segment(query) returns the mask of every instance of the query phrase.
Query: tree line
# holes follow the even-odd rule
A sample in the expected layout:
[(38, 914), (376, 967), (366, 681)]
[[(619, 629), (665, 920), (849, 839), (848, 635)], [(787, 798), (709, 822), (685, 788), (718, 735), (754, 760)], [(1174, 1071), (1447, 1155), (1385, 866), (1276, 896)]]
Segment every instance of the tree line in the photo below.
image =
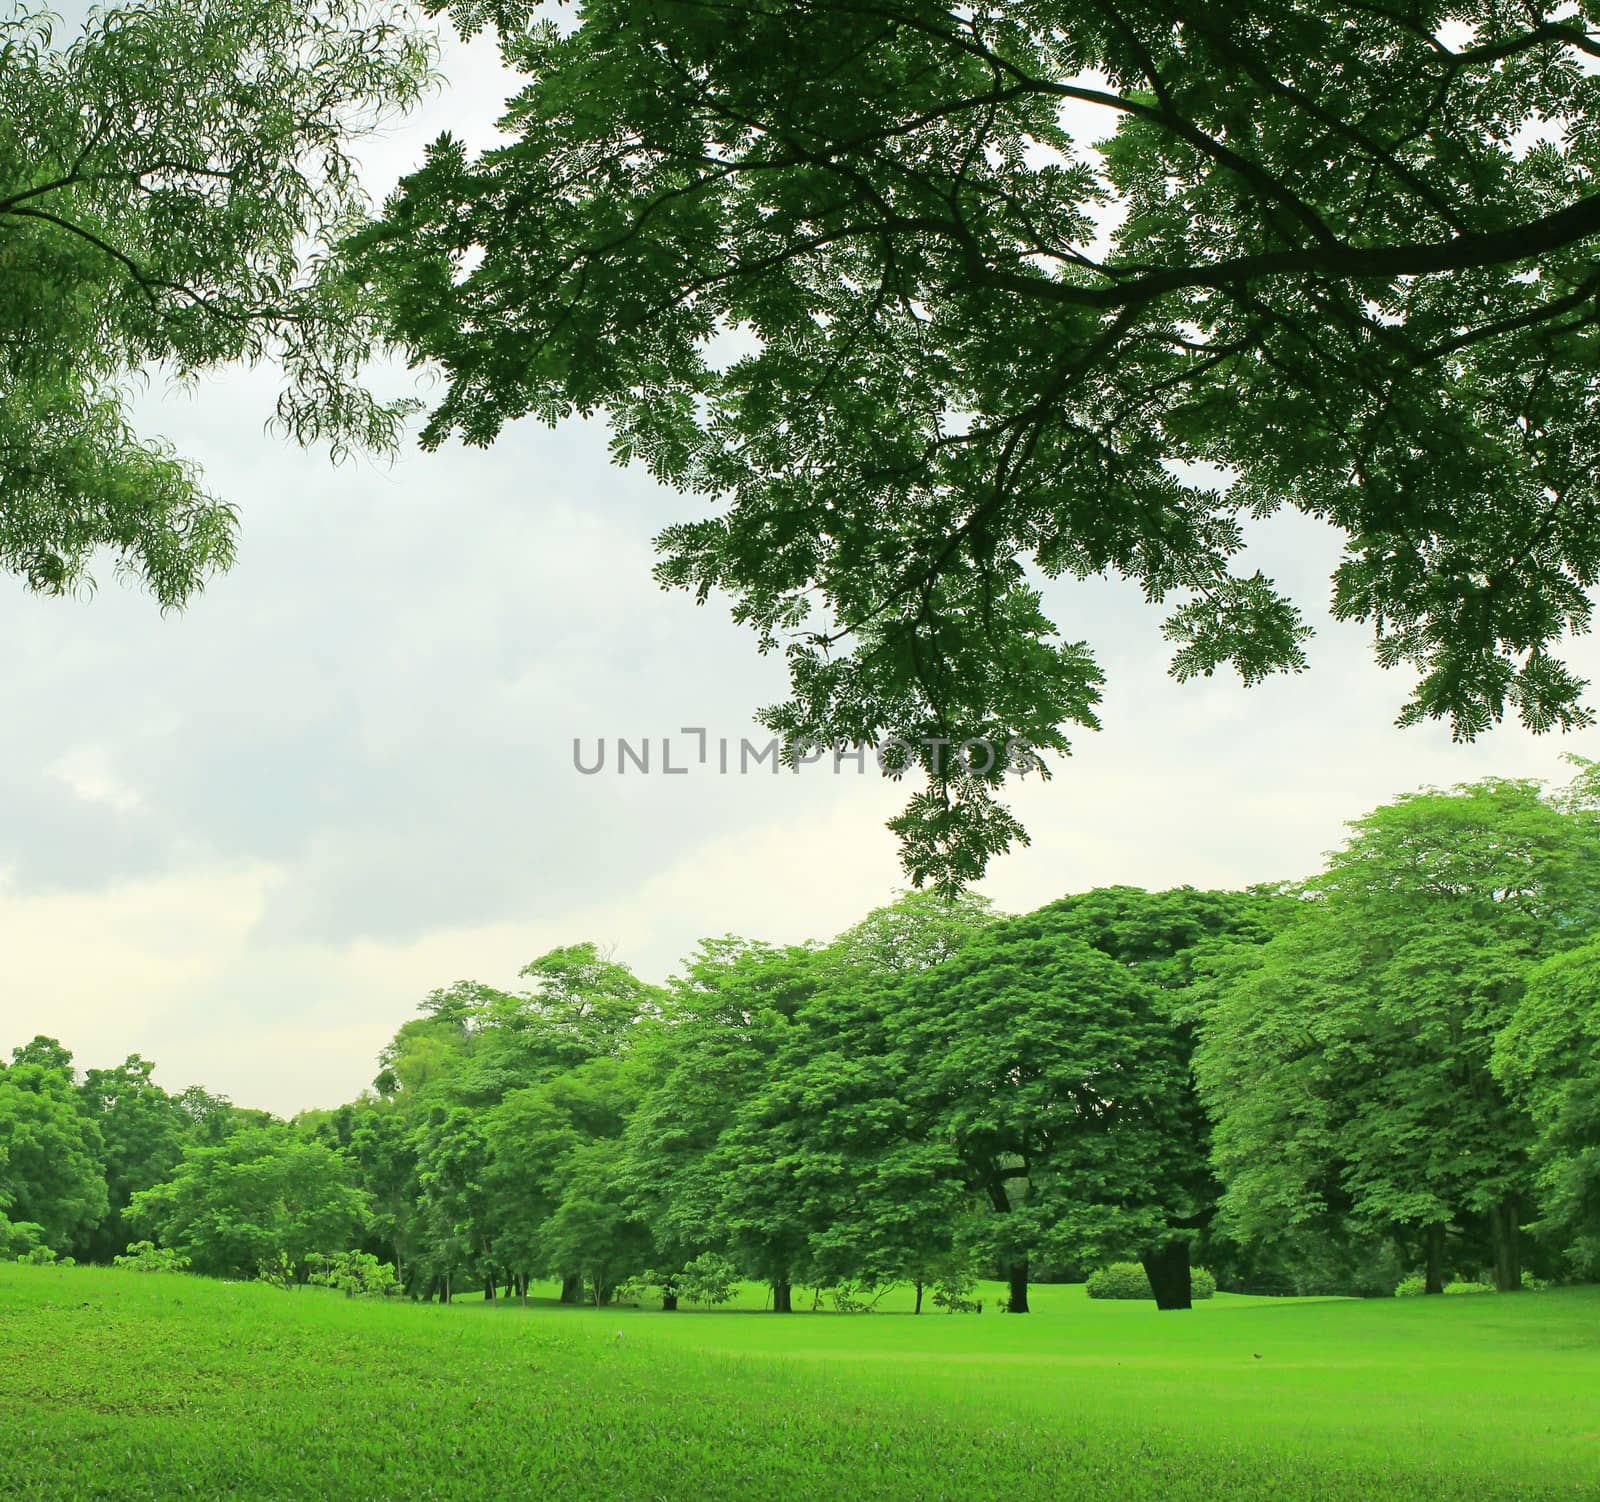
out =
[(142, 1238), (214, 1276), (304, 1279), (346, 1251), (382, 1259), (413, 1298), (525, 1296), (533, 1278), (560, 1278), (563, 1300), (607, 1303), (621, 1287), (652, 1286), (667, 1309), (740, 1276), (769, 1283), (773, 1310), (790, 1311), (796, 1288), (833, 1289), (845, 1308), (894, 1283), (960, 1308), (975, 1275), (1004, 1279), (1011, 1312), (1027, 1312), (1030, 1281), (1081, 1277), (1116, 1259), (1138, 1259), (1161, 1308), (1187, 1307), (1197, 1257), (1231, 1289), (1385, 1293), (1414, 1271), (1434, 1293), (1457, 1271), (1515, 1291), (1528, 1271), (1582, 1278), (1600, 1269), (1600, 769), (1583, 762), (1567, 788), (1500, 779), (1402, 797), (1350, 825), (1350, 837), (1311, 881), (1233, 891), (1098, 889), (1005, 917), (976, 895), (906, 894), (827, 943), (779, 945), (731, 936), (704, 939), (669, 982), (655, 986), (589, 942), (557, 948), (524, 968), (518, 990), (465, 981), (431, 993), (382, 1052), (374, 1086), (349, 1104), (281, 1120), (195, 1088), (169, 1095), (141, 1057), (79, 1074), (60, 1043), (36, 1037), (0, 1073), (0, 1247), (14, 1257), (109, 1259)]

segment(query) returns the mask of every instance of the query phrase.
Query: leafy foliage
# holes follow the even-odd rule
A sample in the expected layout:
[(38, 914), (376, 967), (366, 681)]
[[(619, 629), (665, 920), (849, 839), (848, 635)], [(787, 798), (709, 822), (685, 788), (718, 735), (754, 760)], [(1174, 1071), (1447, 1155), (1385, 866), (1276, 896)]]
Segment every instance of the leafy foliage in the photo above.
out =
[(1593, 818), (1549, 800), (1532, 784), (1492, 781), (1398, 800), (1354, 824), (1351, 841), (1315, 882), (1303, 918), (1263, 948), (1237, 951), (1198, 990), (1205, 998), (1196, 1072), (1215, 1123), (1215, 1160), (1226, 1185), (1222, 1214), (1247, 1240), (1291, 1237), (1338, 1221), (1407, 1237), (1427, 1253), (1434, 1291), (1441, 1285), (1445, 1229), (1460, 1217), (1479, 1217), (1492, 1228), (1501, 1287), (1517, 1287), (1520, 1205), (1532, 1194), (1530, 1123), (1495, 1076), (1495, 1039), (1520, 1015), (1529, 972), (1542, 956), (1580, 942), (1596, 922), (1600, 846)]
[(348, 1246), (364, 1217), (365, 1203), (347, 1161), (321, 1143), (297, 1140), (281, 1128), (244, 1128), (216, 1146), (189, 1146), (172, 1180), (135, 1194), (127, 1212), (130, 1222), (153, 1233), (152, 1238), (190, 1258), (196, 1271), (218, 1276), (246, 1277), (267, 1266), (284, 1278), (300, 1278), (309, 1255), (327, 1246)]
[(108, 1207), (106, 1183), (101, 1166), (102, 1142), (96, 1125), (80, 1111), (68, 1065), (33, 1062), (28, 1050), (17, 1050), (17, 1062), (0, 1074), (0, 1214), (37, 1227), (40, 1246), (61, 1255), (105, 1215)]
[(1570, 1263), (1584, 1275), (1600, 1270), (1600, 943), (1591, 943), (1547, 961), (1529, 976), (1523, 1004), (1495, 1042), (1494, 1068), (1498, 1077), (1529, 1112), (1535, 1136), (1533, 1151), (1544, 1201), (1540, 1228), (1565, 1243)]
[(444, 135), (351, 256), (386, 299), (391, 331), (447, 381), (423, 440), (489, 443), (507, 421), (607, 412), (616, 455), (714, 507), (661, 533), (659, 578), (703, 601), (718, 593), (788, 667), (790, 696), (763, 718), (796, 745), (904, 741), (926, 783), (894, 822), (912, 879), (958, 886), (1025, 833), (1000, 799), (1008, 770), (949, 754), (965, 742), (1021, 740), (1054, 758), (1095, 718), (1102, 677), (1087, 643), (1063, 638), (1043, 607), (1037, 579), (1118, 573), (1165, 605), (1176, 677), (1301, 671), (1308, 631), (1295, 604), (1241, 556), (1248, 522), (1288, 507), (1326, 523), (1344, 540), (1332, 610), (1373, 626), (1379, 663), (1417, 672), (1401, 721), (1438, 717), (1469, 739), (1510, 713), (1537, 730), (1591, 723), (1580, 680), (1554, 653), (1589, 622), (1600, 560), (1589, 416), (1597, 379), (1594, 173), (1600, 164), (1589, 17), (1553, 0), (1414, 11), (1339, 3), (1109, 6), (1061, 0), (944, 10), (907, 1), (793, 0), (728, 9), (680, 0), (596, 0), (563, 25), (522, 4), (461, 2), (462, 25), (499, 24), (505, 57), (527, 80), (507, 108), (508, 140), (475, 157)]
[[(1117, 1262), (1098, 1269), (1089, 1276), (1084, 1287), (1090, 1299), (1103, 1299), (1147, 1301), (1153, 1297), (1150, 1280), (1143, 1266), (1136, 1262)], [(1216, 1291), (1215, 1277), (1204, 1267), (1193, 1267), (1190, 1271), (1192, 1299), (1200, 1300), (1213, 1297)]]
[(707, 1307), (716, 1307), (726, 1304), (733, 1296), (738, 1280), (738, 1270), (730, 1260), (714, 1252), (706, 1252), (690, 1260), (676, 1277), (676, 1287), (679, 1294), (686, 1301)]
[(309, 1271), (306, 1281), (310, 1284), (338, 1289), (348, 1297), (365, 1296), (383, 1297), (394, 1293), (400, 1285), (393, 1265), (382, 1262), (373, 1254), (357, 1251), (345, 1251), (328, 1254), (312, 1254), (307, 1260)]
[[(1252, 1292), (1387, 1294), (1420, 1258), (1427, 1290), (1440, 1293), (1451, 1268), (1520, 1289), (1523, 1249), (1538, 1274), (1586, 1267), (1595, 1237), (1591, 1068), (1600, 790), (1586, 765), (1566, 791), (1499, 781), (1404, 798), (1361, 819), (1324, 874), (1297, 891), (1091, 890), (1008, 919), (977, 898), (907, 894), (826, 943), (780, 947), (730, 936), (705, 940), (666, 987), (649, 986), (591, 943), (559, 947), (524, 967), (520, 992), (465, 980), (430, 993), (381, 1054), (376, 1093), (283, 1123), (194, 1087), (169, 1097), (139, 1056), (76, 1081), (71, 1056), (55, 1039), (35, 1037), (0, 1074), (0, 1255), (94, 1255), (117, 1227), (139, 1227), (132, 1263), (365, 1292), (400, 1287), (413, 1298), (518, 1297), (548, 1276), (569, 1304), (659, 1289), (663, 1308), (723, 1303), (747, 1279), (767, 1284), (771, 1309), (788, 1313), (797, 1286), (851, 1313), (905, 1297), (912, 1309), (1030, 1308), (1030, 1287), (1097, 1269), (1092, 1284), (1181, 1309), (1216, 1286), (1192, 1256)], [(1004, 1277), (1005, 1301), (973, 1297), (977, 1277)]]
[(113, 1266), (143, 1272), (163, 1272), (170, 1273), (187, 1271), (191, 1265), (191, 1259), (169, 1248), (158, 1247), (150, 1240), (141, 1240), (128, 1244), (125, 1253), (114, 1256), (112, 1260)]
[(141, 4), (92, 10), (79, 36), (58, 48), (50, 15), (28, 5), (0, 16), (0, 491), (0, 566), (35, 589), (58, 594), (88, 586), (91, 554), (104, 547), (165, 606), (178, 605), (234, 556), (234, 510), (203, 491), (193, 467), (161, 443), (134, 434), (125, 411), (133, 382), (159, 363), (181, 382), (229, 362), (275, 360), (286, 376), (275, 422), (298, 439), (393, 447), (406, 406), (379, 402), (355, 381), (378, 336), (371, 299), (329, 260), (331, 246), (365, 219), (353, 154), (358, 140), (414, 101), (431, 77), (431, 44), (389, 0), (255, 0), (142, 0)]

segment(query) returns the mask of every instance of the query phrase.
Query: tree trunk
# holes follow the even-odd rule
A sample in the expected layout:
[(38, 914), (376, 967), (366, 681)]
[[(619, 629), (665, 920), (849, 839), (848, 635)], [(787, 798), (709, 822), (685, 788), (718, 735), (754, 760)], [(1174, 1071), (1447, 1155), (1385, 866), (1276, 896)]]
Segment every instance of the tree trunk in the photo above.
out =
[(1495, 1282), (1499, 1292), (1519, 1291), (1521, 1287), (1521, 1274), (1519, 1229), (1520, 1207), (1517, 1197), (1513, 1195), (1492, 1209), (1490, 1216), (1495, 1258)]
[(483, 1276), (483, 1296), (485, 1301), (494, 1301), (496, 1297), (496, 1282), (494, 1273), (492, 1271)]
[(1189, 1242), (1187, 1238), (1175, 1237), (1142, 1254), (1141, 1261), (1152, 1289), (1158, 1310), (1186, 1310), (1192, 1308), (1192, 1292)]
[(562, 1280), (562, 1287), (560, 1297), (560, 1302), (565, 1305), (573, 1305), (581, 1302), (583, 1280), (580, 1274), (564, 1274)]
[(790, 1284), (786, 1282), (774, 1282), (772, 1286), (773, 1296), (773, 1313), (792, 1313), (791, 1288)]
[(440, 1303), (449, 1304), (451, 1301), (451, 1277), (448, 1271), (443, 1275), (440, 1298)]
[(665, 1312), (674, 1312), (678, 1310), (678, 1294), (674, 1292), (663, 1292), (661, 1308)]
[(914, 1314), (920, 1315), (922, 1308), (924, 1286), (921, 1280), (915, 1282), (915, 1301)]
[(1028, 1258), (1024, 1257), (1012, 1263), (1009, 1269), (1009, 1312), (1015, 1314), (1029, 1314), (1028, 1292), (1029, 1272)]
[(1435, 1222), (1424, 1229), (1425, 1281), (1424, 1294), (1443, 1294), (1443, 1273), (1446, 1233), (1446, 1225), (1442, 1222)]

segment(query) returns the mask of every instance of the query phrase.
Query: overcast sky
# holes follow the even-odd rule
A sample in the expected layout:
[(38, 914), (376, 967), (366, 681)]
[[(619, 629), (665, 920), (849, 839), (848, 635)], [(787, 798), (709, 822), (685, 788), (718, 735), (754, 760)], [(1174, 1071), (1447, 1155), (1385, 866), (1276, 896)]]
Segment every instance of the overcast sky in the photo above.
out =
[[(142, 1051), (169, 1089), (195, 1082), (280, 1113), (349, 1099), (372, 1079), (375, 1053), (429, 990), (466, 976), (510, 986), (520, 965), (554, 945), (594, 938), (651, 979), (664, 978), (701, 935), (734, 931), (781, 941), (831, 936), (901, 884), (894, 840), (882, 826), (910, 790), (853, 772), (665, 776), (574, 771), (572, 738), (672, 736), (678, 761), (693, 747), (678, 727), (754, 738), (753, 709), (783, 696), (783, 674), (719, 608), (661, 592), (650, 578), (652, 534), (699, 504), (608, 466), (600, 428), (513, 426), (490, 452), (452, 449), (336, 469), (263, 433), (275, 391), (270, 373), (232, 373), (187, 396), (152, 389), (140, 404), (142, 429), (169, 437), (242, 512), (240, 563), (185, 614), (166, 617), (106, 572), (90, 601), (43, 600), (0, 578), (0, 632), (7, 643), (0, 822), (0, 1043), (52, 1033), (91, 1066)], [(1105, 581), (1051, 587), (1048, 599), (1065, 634), (1090, 640), (1109, 676), (1101, 733), (1083, 733), (1054, 780), (1015, 797), (1034, 845), (997, 862), (983, 890), (1013, 912), (1101, 883), (1229, 885), (1309, 874), (1351, 818), (1402, 791), (1494, 774), (1564, 778), (1563, 752), (1600, 755), (1600, 736), (1536, 738), (1506, 727), (1472, 748), (1452, 745), (1445, 728), (1392, 729), (1410, 679), (1376, 668), (1364, 628), (1334, 626), (1321, 612), (1337, 548), (1316, 525), (1285, 516), (1258, 533), (1259, 563), (1297, 594), (1319, 628), (1309, 674), (1247, 691), (1229, 679), (1179, 686), (1168, 680), (1158, 616), (1131, 586)], [(506, 89), (491, 47), (452, 48), (453, 90), (367, 153), (380, 192), (443, 126), (483, 144)], [(1581, 671), (1600, 680), (1600, 649), (1586, 640), (1572, 654)]]

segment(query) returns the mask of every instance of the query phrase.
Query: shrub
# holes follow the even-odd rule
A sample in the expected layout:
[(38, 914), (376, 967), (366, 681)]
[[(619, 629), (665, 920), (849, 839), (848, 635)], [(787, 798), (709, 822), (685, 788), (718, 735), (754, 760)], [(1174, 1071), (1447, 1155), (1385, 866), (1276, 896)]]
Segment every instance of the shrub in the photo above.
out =
[(716, 1306), (728, 1302), (733, 1296), (739, 1281), (738, 1269), (730, 1261), (716, 1253), (708, 1252), (696, 1257), (687, 1263), (676, 1280), (677, 1292), (682, 1299), (704, 1306)]
[(982, 1303), (972, 1297), (977, 1282), (970, 1269), (954, 1268), (935, 1283), (932, 1295), (932, 1301), (935, 1307), (943, 1308), (950, 1313), (982, 1313)]
[(114, 1256), (112, 1260), (115, 1267), (146, 1272), (180, 1272), (189, 1269), (191, 1258), (179, 1255), (174, 1249), (157, 1247), (149, 1239), (128, 1244), (125, 1254)]
[(259, 1279), (271, 1286), (286, 1290), (291, 1289), (295, 1285), (294, 1268), (286, 1253), (279, 1251), (275, 1255), (258, 1260), (257, 1271)]
[(1146, 1273), (1140, 1264), (1132, 1262), (1119, 1262), (1096, 1270), (1087, 1278), (1086, 1289), (1087, 1296), (1094, 1299), (1131, 1300), (1150, 1300), (1153, 1295)]
[[(58, 1262), (57, 1253), (50, 1247), (43, 1245), (38, 1245), (19, 1255), (15, 1260), (19, 1263), (29, 1265), (50, 1265)], [(68, 1258), (65, 1265), (71, 1265), (72, 1259)]]
[(341, 1289), (349, 1298), (359, 1295), (386, 1296), (399, 1289), (399, 1281), (392, 1265), (381, 1261), (372, 1253), (348, 1251), (331, 1254), (313, 1254), (308, 1260), (310, 1271), (307, 1281), (315, 1285)]
[(614, 1296), (618, 1304), (631, 1304), (637, 1307), (653, 1286), (661, 1287), (664, 1293), (676, 1292), (677, 1274), (659, 1275), (649, 1269), (623, 1280), (616, 1288)]
[(23, 1261), (27, 1255), (43, 1244), (44, 1228), (36, 1222), (11, 1222), (0, 1214), (0, 1257)]
[[(1087, 1280), (1086, 1291), (1089, 1298), (1121, 1300), (1152, 1300), (1154, 1295), (1142, 1265), (1136, 1262), (1118, 1262), (1097, 1270)], [(1211, 1298), (1216, 1292), (1216, 1278), (1204, 1267), (1196, 1266), (1191, 1269), (1191, 1298), (1196, 1301)]]
[(1422, 1296), (1425, 1291), (1425, 1277), (1421, 1274), (1411, 1274), (1401, 1280), (1396, 1286), (1394, 1292), (1396, 1297), (1403, 1297)]
[(1445, 1284), (1443, 1291), (1445, 1295), (1461, 1295), (1487, 1293), (1494, 1292), (1493, 1286), (1485, 1283), (1474, 1281), (1462, 1281), (1458, 1280)]
[(1548, 1280), (1537, 1278), (1527, 1270), (1523, 1270), (1520, 1277), (1521, 1286), (1524, 1290), (1533, 1291), (1541, 1291), (1547, 1289), (1550, 1285)]
[(851, 1281), (845, 1281), (835, 1286), (831, 1291), (831, 1300), (837, 1312), (851, 1314), (868, 1312), (876, 1300), (870, 1300), (865, 1296), (868, 1291)]

